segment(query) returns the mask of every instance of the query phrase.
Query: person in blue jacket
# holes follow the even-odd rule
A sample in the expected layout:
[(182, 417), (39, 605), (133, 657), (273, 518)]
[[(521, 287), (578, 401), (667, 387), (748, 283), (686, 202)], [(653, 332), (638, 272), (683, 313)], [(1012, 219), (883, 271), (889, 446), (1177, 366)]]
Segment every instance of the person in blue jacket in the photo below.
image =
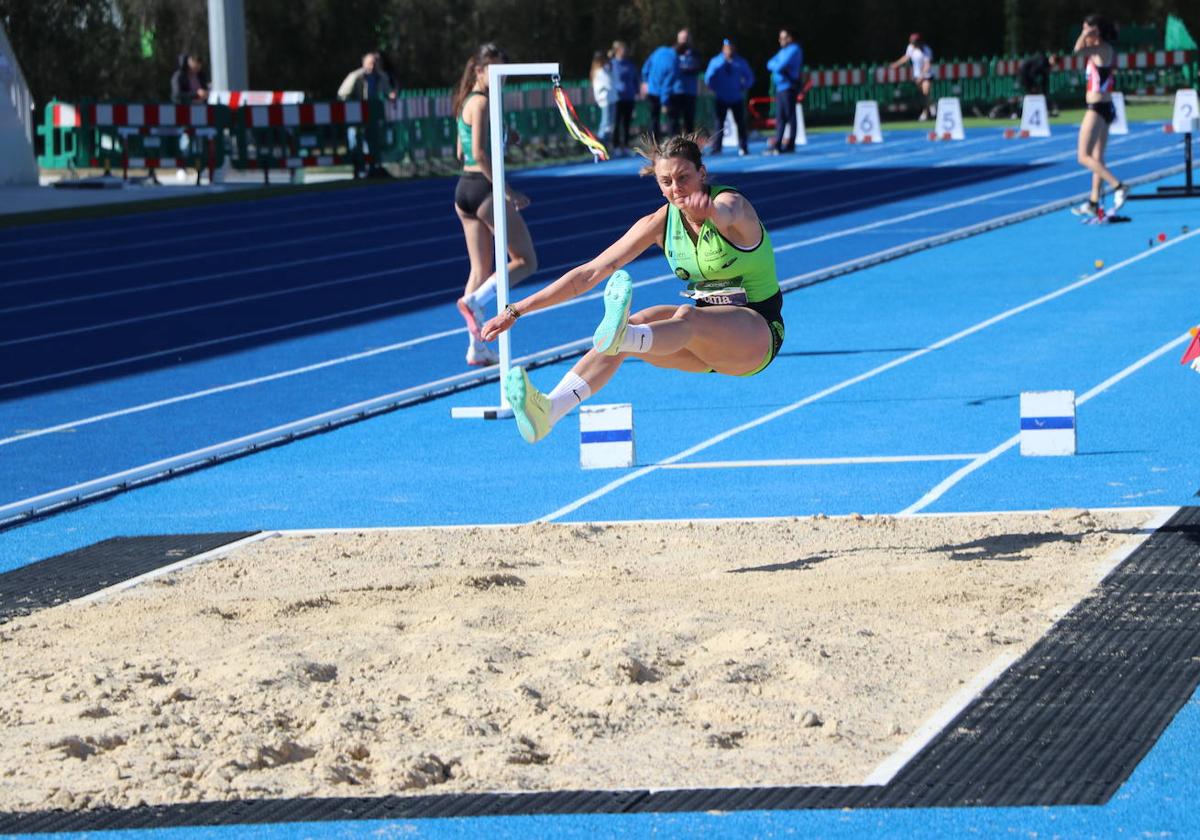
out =
[(677, 56), (674, 47), (663, 45), (654, 50), (642, 66), (642, 79), (649, 107), (650, 125), (649, 129), (651, 136), (657, 139), (660, 135), (660, 116), (664, 103), (668, 101), (676, 72)]
[(628, 48), (625, 42), (617, 40), (613, 44), (611, 50), (611, 70), (617, 94), (617, 100), (613, 143), (619, 154), (623, 154), (629, 150), (632, 116), (639, 90), (639, 79), (638, 70), (635, 65), (628, 57)]
[[(776, 131), (773, 148), (768, 149), (768, 154), (789, 153), (794, 152), (797, 127), (796, 97), (801, 90), (801, 76), (803, 64), (802, 48), (796, 42), (792, 31), (785, 27), (779, 33), (780, 50), (767, 62), (767, 69), (771, 71), (772, 79), (776, 92)], [(789, 126), (791, 131), (785, 147), (785, 131)]]
[(714, 92), (716, 121), (711, 148), (711, 153), (718, 154), (722, 151), (722, 142), (727, 114), (732, 114), (737, 127), (740, 156), (748, 154), (748, 135), (746, 119), (745, 96), (755, 80), (750, 64), (736, 52), (736, 47), (730, 39), (725, 38), (721, 52), (711, 59), (707, 67), (704, 78), (707, 86)]
[(692, 133), (695, 128), (695, 115), (699, 76), (703, 66), (701, 57), (693, 48), (690, 32), (686, 27), (678, 32), (674, 50), (676, 54), (676, 71), (671, 84), (667, 108), (671, 136), (677, 136), (683, 133)]

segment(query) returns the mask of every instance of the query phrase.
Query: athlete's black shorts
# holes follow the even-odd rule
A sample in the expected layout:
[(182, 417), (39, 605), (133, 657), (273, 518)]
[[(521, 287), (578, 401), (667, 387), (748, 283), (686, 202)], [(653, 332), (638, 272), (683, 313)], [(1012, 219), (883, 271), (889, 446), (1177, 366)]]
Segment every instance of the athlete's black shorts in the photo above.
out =
[(467, 215), (475, 215), (482, 202), (492, 195), (492, 184), (482, 172), (463, 172), (458, 181), (455, 192), (455, 205)]
[[(750, 374), (757, 373), (764, 369), (774, 360), (782, 346), (784, 339), (784, 324), (782, 316), (782, 307), (783, 301), (782, 292), (777, 292), (770, 298), (757, 302), (748, 302), (745, 307), (751, 309), (763, 317), (771, 331), (772, 341), (772, 346), (769, 354), (762, 365)], [(699, 308), (715, 305), (699, 300), (695, 304)]]
[(1091, 103), (1087, 105), (1087, 109), (1095, 112), (1104, 120), (1106, 124), (1112, 124), (1116, 118), (1116, 112), (1115, 107), (1111, 101), (1107, 102), (1103, 102)]

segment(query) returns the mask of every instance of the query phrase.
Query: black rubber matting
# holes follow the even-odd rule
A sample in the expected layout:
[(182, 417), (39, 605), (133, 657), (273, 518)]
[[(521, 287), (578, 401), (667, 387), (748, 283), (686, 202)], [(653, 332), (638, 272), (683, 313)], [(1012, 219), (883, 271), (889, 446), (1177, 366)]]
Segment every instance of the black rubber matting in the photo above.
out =
[(0, 623), (21, 615), (81, 597), (154, 570), (212, 550), (252, 535), (258, 532), (235, 532), (160, 536), (118, 537), (46, 559), (0, 574)]
[(1117, 568), (1024, 656), (978, 697), (884, 787), (792, 787), (655, 791), (574, 791), (516, 794), (462, 794), (395, 797), (254, 800), (91, 811), (0, 814), (0, 832), (42, 832), (389, 818), (397, 819), (505, 815), (910, 807), (1096, 805), (1105, 803), (1144, 757), (1200, 682), (1200, 507), (1182, 509)]

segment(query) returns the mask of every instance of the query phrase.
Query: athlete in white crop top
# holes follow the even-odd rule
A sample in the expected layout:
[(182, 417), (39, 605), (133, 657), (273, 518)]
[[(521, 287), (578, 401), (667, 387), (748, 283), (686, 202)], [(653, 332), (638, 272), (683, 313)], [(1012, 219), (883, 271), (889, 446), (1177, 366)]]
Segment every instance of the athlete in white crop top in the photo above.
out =
[(1120, 209), (1127, 197), (1127, 188), (1105, 165), (1104, 159), (1110, 125), (1116, 116), (1111, 94), (1114, 88), (1116, 58), (1115, 43), (1118, 31), (1112, 22), (1098, 15), (1091, 15), (1085, 19), (1073, 51), (1085, 60), (1086, 90), (1085, 99), (1087, 108), (1080, 126), (1078, 142), (1078, 162), (1091, 172), (1091, 190), (1089, 200), (1071, 211), (1077, 215), (1093, 218), (1100, 215), (1103, 184), (1108, 183), (1114, 190), (1113, 213)]

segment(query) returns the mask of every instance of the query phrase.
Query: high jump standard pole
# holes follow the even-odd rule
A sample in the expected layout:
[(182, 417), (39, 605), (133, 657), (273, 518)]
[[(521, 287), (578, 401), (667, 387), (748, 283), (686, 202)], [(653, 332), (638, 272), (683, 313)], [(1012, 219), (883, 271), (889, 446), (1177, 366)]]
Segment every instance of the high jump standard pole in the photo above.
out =
[[(501, 312), (509, 302), (507, 207), (505, 197), (504, 127), (503, 120), (503, 84), (505, 78), (516, 76), (559, 76), (559, 63), (530, 63), (526, 64), (492, 64), (488, 66), (489, 86), (489, 117), (494, 231), (497, 313)], [(511, 418), (513, 413), (504, 392), (504, 384), (511, 365), (510, 332), (506, 331), (499, 336), (500, 377), (498, 405), (481, 407), (459, 407), (451, 409), (453, 418), (499, 419)]]

